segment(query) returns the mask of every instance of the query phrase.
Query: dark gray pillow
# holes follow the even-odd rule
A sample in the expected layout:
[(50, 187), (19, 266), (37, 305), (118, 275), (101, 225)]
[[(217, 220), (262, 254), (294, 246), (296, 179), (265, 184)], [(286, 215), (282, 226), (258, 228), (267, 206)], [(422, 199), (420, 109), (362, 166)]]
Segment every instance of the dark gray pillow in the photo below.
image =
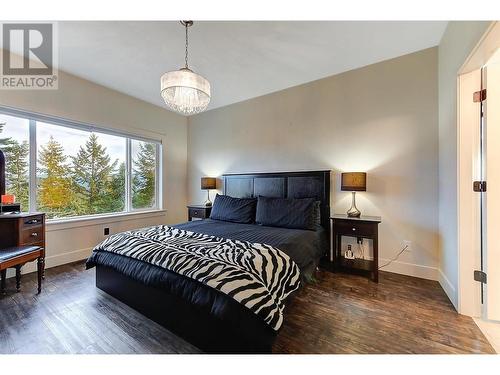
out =
[(256, 223), (262, 225), (288, 228), (314, 230), (316, 229), (315, 223), (316, 219), (315, 198), (290, 199), (282, 198), (271, 198), (259, 196), (257, 203), (256, 218)]
[(221, 195), (217, 194), (215, 198), (211, 212), (210, 219), (240, 223), (255, 223), (255, 216), (257, 200), (256, 198), (235, 198), (225, 195)]

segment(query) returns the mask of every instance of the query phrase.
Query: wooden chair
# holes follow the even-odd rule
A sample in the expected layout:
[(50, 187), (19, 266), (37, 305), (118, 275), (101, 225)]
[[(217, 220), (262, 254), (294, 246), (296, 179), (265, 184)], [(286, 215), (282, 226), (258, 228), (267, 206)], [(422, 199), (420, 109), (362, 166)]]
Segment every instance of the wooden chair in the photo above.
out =
[(44, 249), (39, 246), (31, 246), (17, 246), (0, 249), (0, 274), (1, 278), (0, 289), (0, 294), (5, 294), (6, 272), (7, 268), (15, 268), (16, 272), (16, 288), (18, 292), (20, 291), (21, 271), (21, 267), (26, 263), (32, 261), (37, 260), (38, 282), (38, 293), (42, 292), (41, 291), (42, 280), (44, 268)]

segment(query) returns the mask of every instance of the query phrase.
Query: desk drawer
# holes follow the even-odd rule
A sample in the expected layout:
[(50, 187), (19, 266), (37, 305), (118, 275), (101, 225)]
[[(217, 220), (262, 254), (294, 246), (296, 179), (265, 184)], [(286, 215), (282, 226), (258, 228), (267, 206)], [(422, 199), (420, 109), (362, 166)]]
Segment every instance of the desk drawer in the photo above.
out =
[(43, 224), (43, 217), (42, 215), (38, 215), (36, 216), (32, 216), (24, 218), (22, 220), (21, 226), (22, 226), (21, 230), (22, 230), (36, 226), (42, 226)]
[(20, 240), (20, 245), (26, 245), (37, 244), (42, 243), (42, 245), (37, 245), (43, 247), (44, 237), (44, 228), (41, 224), (36, 226), (29, 226), (27, 229), (26, 227), (21, 231)]
[(335, 228), (335, 232), (344, 235), (356, 237), (357, 236), (375, 236), (377, 231), (377, 226), (372, 224), (373, 223), (350, 221), (341, 222), (334, 222)]

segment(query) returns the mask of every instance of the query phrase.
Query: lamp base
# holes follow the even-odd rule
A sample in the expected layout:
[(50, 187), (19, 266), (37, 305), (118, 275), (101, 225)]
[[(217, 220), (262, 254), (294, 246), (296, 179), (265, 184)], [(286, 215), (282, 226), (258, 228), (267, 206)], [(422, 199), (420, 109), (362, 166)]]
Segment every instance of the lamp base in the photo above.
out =
[(348, 218), (349, 217), (353, 217), (358, 218), (361, 216), (361, 212), (358, 210), (359, 211), (355, 211), (351, 212), (350, 209), (347, 213)]
[(212, 206), (212, 202), (210, 200), (210, 193), (209, 195), (210, 190), (207, 190), (207, 199), (204, 204), (206, 207), (210, 207)]
[(352, 201), (350, 209), (347, 212), (347, 216), (349, 217), (353, 217), (358, 218), (361, 216), (361, 212), (357, 209), (356, 204), (355, 196), (356, 192), (353, 191), (352, 194)]

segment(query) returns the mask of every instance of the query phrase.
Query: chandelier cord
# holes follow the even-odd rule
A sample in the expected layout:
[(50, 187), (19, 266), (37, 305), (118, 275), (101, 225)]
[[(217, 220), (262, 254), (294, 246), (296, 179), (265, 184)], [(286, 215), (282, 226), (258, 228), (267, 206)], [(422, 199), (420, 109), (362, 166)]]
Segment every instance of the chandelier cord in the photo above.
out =
[(188, 26), (186, 22), (185, 27), (185, 68), (188, 69)]

